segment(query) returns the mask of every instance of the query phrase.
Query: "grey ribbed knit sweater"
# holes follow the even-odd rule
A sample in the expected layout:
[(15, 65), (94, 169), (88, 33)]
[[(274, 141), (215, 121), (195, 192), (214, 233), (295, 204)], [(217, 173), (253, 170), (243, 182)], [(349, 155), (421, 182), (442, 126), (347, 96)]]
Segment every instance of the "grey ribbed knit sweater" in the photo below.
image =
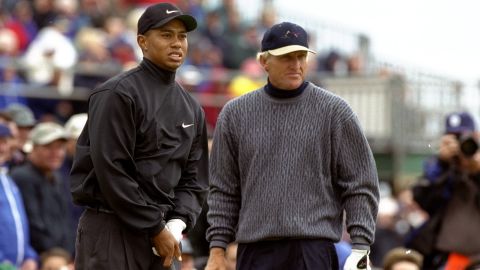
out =
[(367, 245), (373, 242), (379, 192), (376, 168), (372, 153), (355, 114), (343, 99), (310, 83), (300, 96), (286, 99), (277, 99), (268, 95), (262, 88), (230, 101), (224, 107), (217, 121), (210, 160), (210, 184), (208, 221), (211, 225), (206, 234), (211, 246), (224, 247), (233, 240), (243, 243), (286, 237), (299, 238), (320, 238), (338, 241), (342, 234), (342, 217), (344, 208), (347, 214), (347, 229), (351, 237), (365, 239)]

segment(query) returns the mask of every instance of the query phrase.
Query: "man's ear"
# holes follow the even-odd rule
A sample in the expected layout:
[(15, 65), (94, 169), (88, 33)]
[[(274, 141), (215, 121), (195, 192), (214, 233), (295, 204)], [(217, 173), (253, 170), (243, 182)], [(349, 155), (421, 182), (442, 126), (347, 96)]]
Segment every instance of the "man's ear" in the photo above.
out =
[(147, 46), (146, 37), (143, 35), (137, 35), (137, 42), (139, 46), (142, 50), (142, 51), (146, 51), (147, 50)]
[(260, 56), (258, 60), (260, 64), (263, 68), (264, 70), (268, 72), (268, 67), (266, 59), (266, 57), (262, 55), (263, 56)]

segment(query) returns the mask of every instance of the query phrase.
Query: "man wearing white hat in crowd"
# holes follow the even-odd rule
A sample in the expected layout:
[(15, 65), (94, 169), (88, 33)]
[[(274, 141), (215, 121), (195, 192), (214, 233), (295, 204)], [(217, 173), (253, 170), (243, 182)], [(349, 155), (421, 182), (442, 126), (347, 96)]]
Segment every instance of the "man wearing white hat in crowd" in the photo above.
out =
[(30, 134), (31, 151), (27, 154), (27, 161), (22, 165), (14, 168), (11, 173), (11, 176), (19, 187), (25, 204), (25, 208), (28, 216), (31, 235), (31, 243), (35, 250), (40, 253), (54, 247), (61, 247), (73, 254), (74, 248), (74, 237), (70, 211), (68, 204), (68, 193), (65, 192), (64, 181), (61, 177), (59, 170), (65, 158), (67, 134), (62, 126), (56, 123), (50, 122), (46, 122), (37, 124)]
[(72, 215), (72, 224), (75, 234), (77, 228), (80, 217), (83, 212), (85, 208), (81, 206), (77, 205), (73, 203), (73, 199), (70, 192), (70, 173), (72, 166), (75, 153), (77, 140), (86, 123), (88, 116), (86, 113), (80, 113), (71, 116), (67, 121), (64, 126), (67, 137), (66, 146), (66, 156), (62, 166), (60, 170), (64, 178), (65, 192), (69, 194), (68, 199), (69, 197), (68, 203), (69, 201), (70, 208)]
[(69, 120), (65, 123), (64, 127), (68, 137), (67, 144), (67, 158), (73, 158), (73, 157), (75, 153), (75, 148), (77, 140), (80, 135), (80, 134), (84, 127), (88, 117), (86, 113), (81, 113), (73, 115), (69, 118)]

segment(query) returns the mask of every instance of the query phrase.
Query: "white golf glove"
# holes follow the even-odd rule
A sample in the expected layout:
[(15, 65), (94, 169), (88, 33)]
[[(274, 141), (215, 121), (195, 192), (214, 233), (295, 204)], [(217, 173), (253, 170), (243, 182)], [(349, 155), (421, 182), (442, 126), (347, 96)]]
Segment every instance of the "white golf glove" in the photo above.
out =
[(348, 256), (344, 266), (344, 270), (360, 270), (364, 269), (367, 270), (371, 270), (369, 256), (369, 250), (353, 249), (352, 248), (351, 254)]
[(165, 226), (167, 230), (171, 231), (170, 232), (179, 243), (182, 238), (184, 236), (182, 235), (182, 231), (186, 228), (186, 226), (185, 222), (180, 219), (172, 219), (168, 221)]

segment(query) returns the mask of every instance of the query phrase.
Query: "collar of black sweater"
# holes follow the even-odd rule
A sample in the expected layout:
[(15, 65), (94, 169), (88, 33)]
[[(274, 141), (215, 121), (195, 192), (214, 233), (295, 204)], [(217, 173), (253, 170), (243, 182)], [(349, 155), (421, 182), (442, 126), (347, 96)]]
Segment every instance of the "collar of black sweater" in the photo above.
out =
[(151, 72), (154, 77), (158, 78), (164, 82), (166, 84), (171, 84), (175, 82), (175, 78), (176, 72), (163, 69), (158, 66), (150, 60), (144, 57), (141, 66), (150, 72)]
[(300, 95), (304, 91), (308, 84), (308, 83), (309, 82), (305, 81), (296, 89), (292, 90), (284, 90), (276, 87), (272, 85), (270, 81), (268, 79), (268, 83), (265, 85), (264, 89), (267, 94), (273, 97), (282, 99), (285, 98), (292, 98)]

